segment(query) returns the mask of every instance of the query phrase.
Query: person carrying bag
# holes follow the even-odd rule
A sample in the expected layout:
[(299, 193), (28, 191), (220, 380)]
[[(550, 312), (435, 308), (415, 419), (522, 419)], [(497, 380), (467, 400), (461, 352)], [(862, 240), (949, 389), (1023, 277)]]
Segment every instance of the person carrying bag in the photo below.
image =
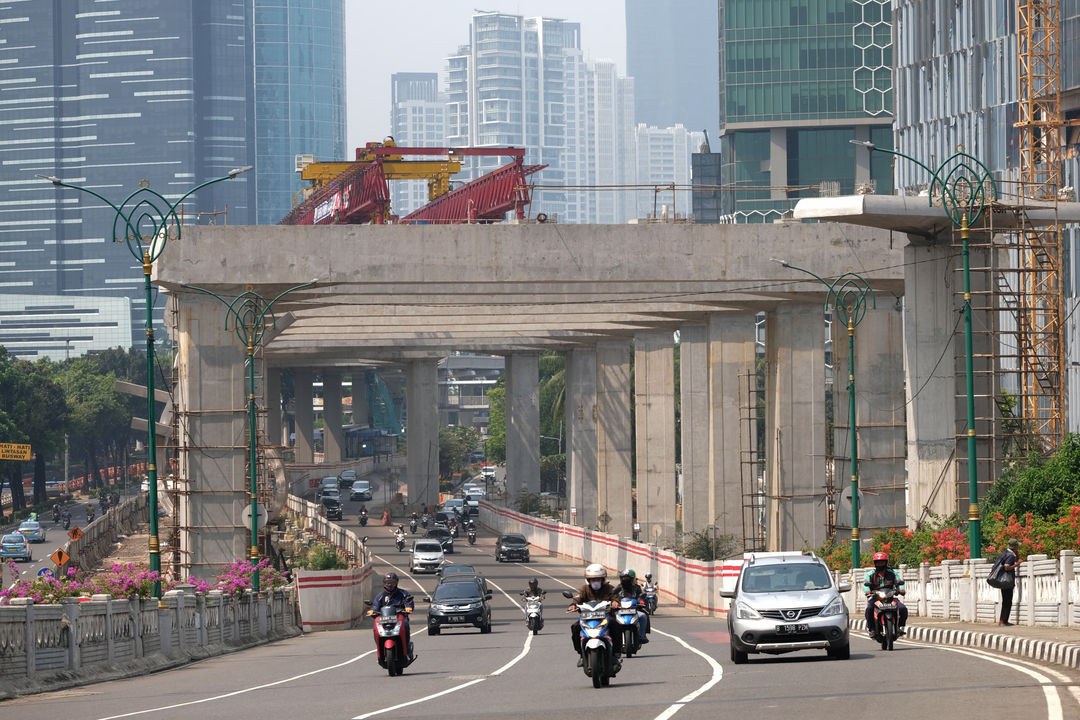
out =
[(987, 578), (987, 582), (990, 586), (1000, 590), (1002, 599), (1000, 616), (997, 625), (1010, 626), (1009, 616), (1011, 612), (1013, 593), (1016, 582), (1015, 569), (1020, 563), (1017, 552), (1019, 545), (1018, 540), (1012, 539), (1005, 550), (993, 565)]

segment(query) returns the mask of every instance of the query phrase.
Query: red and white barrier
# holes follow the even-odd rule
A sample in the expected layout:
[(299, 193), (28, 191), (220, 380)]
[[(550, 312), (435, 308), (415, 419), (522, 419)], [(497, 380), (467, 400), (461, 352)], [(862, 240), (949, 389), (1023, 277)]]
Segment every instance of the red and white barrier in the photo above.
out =
[(362, 601), (371, 598), (372, 579), (372, 568), (369, 561), (363, 567), (333, 570), (295, 570), (303, 631), (310, 632), (329, 630), (345, 630), (360, 622), (366, 609)]

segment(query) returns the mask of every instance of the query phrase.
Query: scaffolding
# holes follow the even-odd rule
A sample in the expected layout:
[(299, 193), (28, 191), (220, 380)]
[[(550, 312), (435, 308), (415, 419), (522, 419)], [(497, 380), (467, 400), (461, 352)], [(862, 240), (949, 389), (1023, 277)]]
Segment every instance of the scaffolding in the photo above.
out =
[(740, 455), (740, 469), (742, 508), (742, 543), (744, 552), (764, 551), (766, 547), (765, 520), (766, 496), (762, 471), (764, 457), (758, 448), (758, 406), (764, 399), (764, 389), (758, 387), (757, 372), (750, 370), (739, 375), (741, 440)]

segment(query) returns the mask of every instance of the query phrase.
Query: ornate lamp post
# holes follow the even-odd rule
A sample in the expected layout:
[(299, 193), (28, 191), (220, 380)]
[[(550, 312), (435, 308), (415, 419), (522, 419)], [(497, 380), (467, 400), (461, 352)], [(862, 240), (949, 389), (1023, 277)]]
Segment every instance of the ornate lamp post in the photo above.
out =
[(903, 158), (916, 164), (930, 174), (929, 203), (932, 207), (937, 200), (955, 226), (959, 228), (962, 244), (964, 303), (967, 438), (969, 498), (969, 557), (981, 558), (981, 523), (978, 502), (974, 393), (972, 322), (969, 247), (970, 226), (981, 216), (987, 205), (993, 203), (998, 196), (996, 183), (990, 171), (977, 159), (966, 153), (962, 145), (935, 170), (916, 159), (898, 151), (876, 147), (873, 143), (862, 141), (850, 141), (855, 144)]
[(177, 210), (187, 198), (204, 187), (233, 178), (252, 169), (252, 165), (230, 170), (226, 175), (199, 184), (171, 204), (161, 193), (150, 188), (149, 182), (145, 180), (118, 205), (92, 190), (85, 187), (69, 184), (54, 176), (36, 175), (59, 186), (84, 192), (102, 201), (114, 211), (113, 230), (113, 242), (124, 242), (132, 256), (143, 265), (146, 314), (145, 324), (147, 368), (147, 442), (149, 510), (149, 558), (151, 571), (158, 573), (153, 585), (153, 596), (161, 597), (160, 573), (161, 569), (157, 511), (156, 427), (155, 400), (155, 361), (151, 277), (153, 264), (161, 255), (170, 239), (180, 240), (182, 229)]
[(852, 504), (851, 560), (853, 569), (860, 567), (858, 478), (858, 450), (856, 426), (855, 383), (855, 359), (854, 344), (855, 328), (865, 316), (868, 296), (872, 306), (876, 308), (876, 298), (868, 282), (858, 274), (850, 271), (839, 276), (831, 282), (811, 271), (791, 264), (783, 260), (771, 258), (784, 267), (800, 271), (814, 277), (828, 288), (825, 306), (826, 312), (831, 308), (835, 317), (847, 326), (849, 371), (848, 382), (848, 400), (850, 463), (850, 473)]
[(260, 346), (267, 332), (276, 328), (276, 318), (272, 309), (273, 305), (285, 295), (296, 290), (312, 287), (316, 280), (285, 289), (271, 300), (266, 299), (249, 287), (231, 301), (207, 289), (189, 285), (183, 287), (210, 295), (226, 306), (225, 329), (228, 330), (231, 320), (235, 334), (246, 348), (248, 373), (249, 482), (251, 518), (250, 523), (250, 563), (253, 569), (252, 589), (257, 594), (260, 590), (258, 563), (258, 513), (256, 471), (257, 456), (256, 413), (254, 370), (256, 349)]

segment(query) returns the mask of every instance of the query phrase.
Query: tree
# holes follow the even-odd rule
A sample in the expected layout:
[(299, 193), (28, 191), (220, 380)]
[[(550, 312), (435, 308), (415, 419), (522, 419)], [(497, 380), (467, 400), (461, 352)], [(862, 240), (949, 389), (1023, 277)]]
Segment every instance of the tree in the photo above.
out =
[(93, 486), (100, 487), (104, 484), (100, 471), (100, 460), (110, 452), (127, 443), (130, 436), (131, 412), (121, 401), (115, 389), (116, 378), (113, 373), (98, 374), (94, 360), (85, 357), (74, 359), (69, 367), (69, 401), (71, 405), (71, 443), (85, 458)]
[(1036, 516), (1045, 517), (1055, 514), (1067, 503), (1076, 503), (1080, 497), (1080, 436), (1067, 434), (1064, 441), (1050, 458), (1044, 458), (1037, 453), (1031, 453), (1025, 461), (1018, 461), (1001, 476), (990, 489), (984, 502), (987, 512), (997, 511), (1006, 517), (1013, 515), (1021, 517), (1029, 511)]
[(467, 462), (469, 454), (478, 446), (480, 438), (479, 430), (471, 427), (456, 426), (441, 428), (439, 436), (439, 468), (440, 476), (447, 478), (461, 470)]
[[(33, 363), (10, 356), (4, 348), (0, 346), (0, 406), (3, 410), (4, 418), (0, 425), (0, 441), (7, 442), (29, 443), (36, 456), (34, 479), (34, 503), (45, 503), (45, 460), (56, 452), (62, 439), (67, 417), (67, 410), (62, 390), (56, 382), (56, 366), (47, 359)], [(5, 467), (9, 478), (14, 510), (26, 508), (22, 479), (21, 462), (11, 461)]]
[(505, 462), (506, 456), (505, 411), (505, 376), (499, 379), (494, 387), (490, 388), (486, 393), (489, 405), (488, 438), (485, 444), (485, 455), (490, 462), (497, 463)]

